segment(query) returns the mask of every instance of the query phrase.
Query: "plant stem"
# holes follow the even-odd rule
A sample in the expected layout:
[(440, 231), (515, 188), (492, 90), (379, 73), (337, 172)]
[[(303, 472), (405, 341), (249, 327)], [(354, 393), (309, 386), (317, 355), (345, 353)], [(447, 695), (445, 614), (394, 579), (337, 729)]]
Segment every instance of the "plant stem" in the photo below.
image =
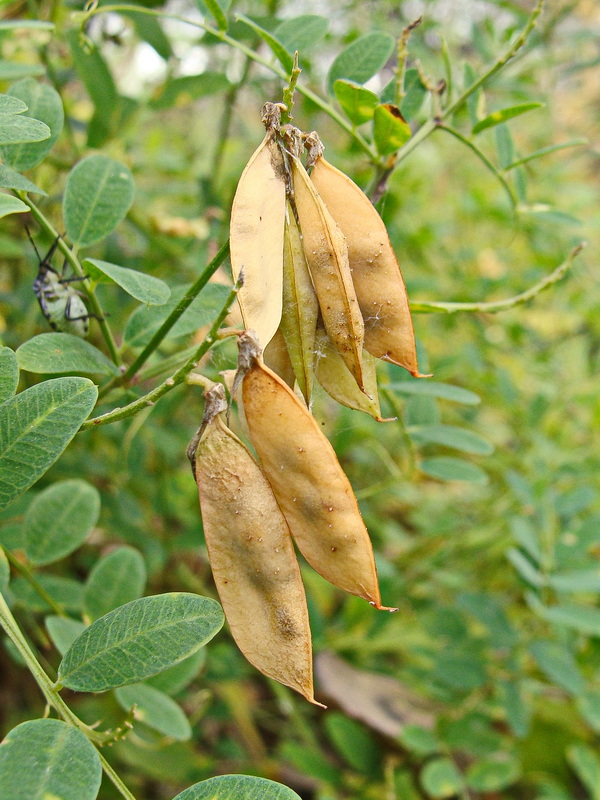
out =
[(229, 294), (224, 305), (203, 342), (196, 348), (190, 358), (171, 376), (150, 392), (122, 408), (117, 408), (112, 411), (86, 421), (79, 430), (85, 430), (124, 419), (137, 413), (143, 409), (153, 405), (159, 399), (178, 385), (184, 382), (188, 373), (198, 366), (199, 362), (217, 340), (218, 331), (238, 293), (241, 285), (238, 281)]
[(64, 608), (58, 604), (39, 582), (28, 567), (15, 558), (11, 551), (5, 550), (7, 558), (13, 568), (27, 580), (42, 600), (44, 600), (56, 615), (64, 617), (67, 616)]
[(463, 311), (493, 313), (504, 311), (529, 302), (544, 290), (561, 280), (570, 268), (574, 260), (586, 245), (586, 242), (580, 242), (569, 254), (563, 263), (541, 280), (525, 291), (505, 300), (485, 302), (437, 302), (417, 301), (409, 303), (412, 312), (435, 312), (454, 313)]
[(439, 124), (438, 129), (446, 131), (460, 141), (464, 145), (471, 149), (502, 185), (508, 195), (511, 204), (514, 208), (517, 204), (517, 199), (505, 177), (474, 143), (457, 130), (449, 126), (443, 124)]
[(531, 14), (525, 27), (505, 53), (471, 85), (465, 89), (459, 97), (442, 111), (438, 117), (427, 121), (397, 153), (397, 164), (409, 156), (420, 143), (425, 139), (445, 120), (449, 118), (465, 103), (467, 99), (483, 85), (505, 65), (509, 60), (513, 58), (525, 43), (535, 26), (544, 6), (544, 0), (539, 0)]
[[(101, 734), (97, 733), (79, 719), (71, 710), (60, 696), (50, 679), (41, 666), (22, 633), (3, 596), (0, 592), (0, 625), (23, 659), (49, 705), (56, 711), (63, 720), (71, 724), (89, 738), (97, 749), (97, 742), (103, 738)], [(128, 800), (136, 800), (101, 753), (99, 752), (100, 760), (104, 771), (124, 798)]]
[[(75, 254), (50, 222), (25, 192), (19, 191), (15, 193), (22, 201), (28, 205), (33, 216), (41, 227), (54, 239), (58, 239), (58, 248), (63, 254), (78, 277), (87, 278), (85, 272)], [(82, 286), (90, 305), (92, 312), (96, 318), (103, 334), (111, 359), (115, 365), (120, 366), (120, 360), (116, 344), (111, 330), (93, 289), (88, 284), (88, 279), (82, 281)]]
[[(113, 13), (130, 12), (177, 20), (203, 30), (242, 52), (250, 59), (260, 64), (286, 82), (290, 79), (284, 69), (274, 64), (224, 32), (204, 22), (191, 20), (178, 14), (166, 13), (152, 9), (124, 4), (99, 5), (84, 16), (82, 26), (93, 16), (102, 13)], [(320, 108), (354, 139), (359, 146), (370, 158), (374, 163), (378, 163), (379, 157), (376, 151), (353, 127), (351, 123), (338, 113), (334, 107), (307, 87), (298, 82), (296, 87), (298, 91)]]
[(170, 330), (199, 294), (228, 255), (229, 251), (229, 240), (222, 245), (219, 251), (192, 285), (178, 304), (156, 332), (150, 341), (125, 372), (120, 380), (124, 382), (129, 381), (157, 348)]

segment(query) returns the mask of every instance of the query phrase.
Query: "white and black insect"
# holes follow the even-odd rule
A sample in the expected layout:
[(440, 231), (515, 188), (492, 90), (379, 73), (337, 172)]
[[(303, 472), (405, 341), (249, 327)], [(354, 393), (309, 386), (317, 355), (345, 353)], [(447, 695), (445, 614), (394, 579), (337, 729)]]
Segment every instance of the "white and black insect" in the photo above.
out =
[(41, 257), (28, 230), (27, 232), (36, 252), (39, 262), (39, 270), (33, 284), (33, 290), (38, 300), (42, 313), (54, 330), (71, 333), (81, 337), (86, 337), (89, 331), (89, 318), (95, 316), (88, 312), (81, 295), (72, 284), (86, 279), (80, 276), (65, 277), (66, 261), (60, 274), (52, 265), (51, 261), (59, 242), (60, 236), (57, 237), (44, 258)]

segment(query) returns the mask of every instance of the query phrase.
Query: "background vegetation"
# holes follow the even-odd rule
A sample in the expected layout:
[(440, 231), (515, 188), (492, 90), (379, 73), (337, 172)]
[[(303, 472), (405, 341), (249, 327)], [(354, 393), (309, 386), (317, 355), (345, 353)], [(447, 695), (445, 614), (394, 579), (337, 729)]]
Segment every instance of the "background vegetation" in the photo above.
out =
[[(41, 196), (3, 171), (2, 212), (17, 198), (27, 206), (4, 218), (0, 234), (1, 344), (18, 351), (20, 391), (58, 376), (39, 334), (50, 331), (31, 289), (38, 265), (24, 229), (25, 219), (43, 254), (57, 232), (80, 231), (80, 257), (118, 264), (164, 280), (177, 299), (226, 243), (230, 202), (242, 168), (262, 137), (259, 113), (263, 101), (281, 99), (294, 48), (303, 69), (293, 111), (295, 124), (320, 133), (328, 159), (364, 186), (385, 188), (379, 204), (405, 276), (415, 315), (422, 370), (434, 373), (433, 382), (416, 382), (396, 367), (380, 368), (385, 416), (399, 416), (398, 422), (381, 424), (319, 396), (315, 408), (357, 493), (377, 554), (384, 602), (400, 606), (397, 615), (378, 614), (363, 601), (346, 597), (304, 567), (316, 653), (317, 695), (331, 706), (325, 713), (255, 672), (242, 658), (225, 630), (183, 665), (149, 681), (186, 713), (137, 692), (61, 693), (76, 715), (117, 739), (104, 754), (135, 798), (171, 798), (189, 784), (225, 773), (247, 773), (281, 781), (307, 800), (414, 800), (422, 798), (600, 798), (600, 570), (598, 254), (598, 10), (592, 1), (550, 3), (518, 53), (442, 122), (456, 133), (436, 128), (435, 120), (509, 49), (533, 12), (526, 2), (352, 2), (302, 5), (303, 20), (295, 3), (240, 0), (229, 10), (217, 2), (139, 4), (160, 16), (98, 7), (86, 21), (77, 3), (3, 3), (0, 90), (24, 98), (42, 83), (60, 93), (66, 125), (32, 169), (4, 147), (2, 158), (47, 194)], [(139, 596), (182, 591), (215, 598), (186, 447), (202, 416), (201, 391), (183, 383), (134, 416), (80, 433), (40, 481), (0, 513), (0, 541), (8, 560), (0, 562), (0, 584), (23, 631), (51, 679), (79, 624)], [(106, 361), (63, 362), (60, 374), (91, 375), (102, 395), (94, 417), (149, 393), (195, 352), (228, 297), (226, 261), (132, 383), (124, 386)], [(374, 148), (370, 121), (355, 128), (328, 85), (328, 75), (356, 81), (393, 103), (394, 46), (371, 74), (360, 73), (356, 51), (343, 61), (344, 49), (358, 38), (371, 55), (422, 14), (409, 42), (403, 111), (414, 133), (395, 156), (383, 140)], [(114, 348), (93, 319), (89, 340), (109, 358), (130, 367), (172, 304), (148, 306), (121, 289), (97, 266), (88, 264), (98, 304), (116, 338)], [(88, 245), (75, 213), (87, 196), (70, 170), (92, 152), (128, 165), (136, 186), (132, 206), (125, 189), (114, 198), (115, 219)], [(9, 641), (0, 651), (0, 732), (44, 715), (44, 698)], [(54, 513), (76, 489), (84, 497), (73, 519), (72, 548), (52, 544), (41, 552)], [(528, 303), (491, 315), (481, 303), (502, 301), (536, 286), (567, 260), (566, 277)], [(227, 340), (212, 349), (201, 369), (212, 378), (235, 365), (235, 347)], [(490, 113), (531, 103), (543, 104), (498, 125)], [(59, 131), (56, 105), (28, 112)], [(430, 303), (474, 303), (471, 311), (433, 310)], [(146, 716), (127, 732), (128, 710), (135, 701)], [(124, 795), (106, 779), (97, 796), (110, 800)], [(374, 30), (384, 34), (370, 50), (361, 37)], [(569, 253), (585, 239), (590, 246), (570, 264)], [(527, 160), (532, 153), (569, 142), (573, 145)]]

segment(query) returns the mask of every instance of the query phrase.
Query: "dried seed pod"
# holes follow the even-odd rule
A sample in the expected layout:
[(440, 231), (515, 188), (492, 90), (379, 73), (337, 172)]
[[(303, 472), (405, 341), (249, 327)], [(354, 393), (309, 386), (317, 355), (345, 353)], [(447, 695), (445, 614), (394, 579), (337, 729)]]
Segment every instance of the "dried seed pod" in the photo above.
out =
[[(232, 205), (230, 229), (230, 249), (232, 273), (235, 280), (243, 273), (243, 285), (238, 295), (238, 299), (245, 326), (256, 330), (262, 345), (266, 346), (274, 335), (280, 323), (282, 310), (283, 248), (285, 205), (285, 183), (286, 177), (281, 150), (276, 140), (278, 125), (278, 115), (262, 113), (267, 125), (267, 133), (262, 143), (251, 157), (240, 178)], [(266, 104), (270, 107), (277, 108), (272, 104)]]
[(307, 403), (310, 403), (314, 372), (314, 360), (315, 338), (318, 314), (318, 303), (303, 248), (301, 235), (289, 202), (287, 206), (284, 240), (283, 279), (283, 313), (280, 327), (286, 342), (289, 355), (299, 387)]
[(286, 342), (282, 332), (282, 325), (280, 325), (274, 336), (264, 350), (263, 356), (266, 364), (275, 372), (293, 389), (295, 382), (295, 374), (288, 350)]
[(214, 579), (232, 635), (243, 654), (262, 673), (292, 688), (314, 703), (311, 639), (305, 594), (289, 530), (269, 484), (257, 463), (244, 445), (223, 422), (222, 413), (227, 407), (223, 386), (217, 385), (206, 392), (206, 408), (202, 425), (188, 450), (198, 488), (205, 536)]
[(333, 449), (308, 409), (280, 378), (263, 364), (258, 344), (249, 331), (240, 337), (240, 370), (245, 373), (242, 382), (242, 396), (251, 439), (273, 491), (299, 549), (313, 568), (334, 585), (346, 591), (364, 598), (378, 608), (382, 608), (372, 546), (350, 484), (339, 463)]
[(404, 282), (383, 221), (369, 199), (351, 179), (324, 159), (315, 145), (316, 134), (310, 134), (307, 140), (310, 154), (309, 161), (314, 160), (311, 179), (333, 218), (346, 238), (353, 282), (365, 325), (364, 347), (371, 354), (403, 367), (416, 377), (425, 377), (419, 374), (413, 326)]
[(299, 158), (292, 151), (291, 166), (294, 200), (303, 241), (304, 250), (321, 311), (325, 329), (347, 365), (359, 387), (363, 390), (362, 357), (364, 326), (351, 275), (345, 238), (316, 190)]
[(365, 385), (365, 392), (360, 391), (344, 362), (332, 343), (323, 327), (319, 325), (316, 338), (315, 372), (318, 382), (334, 400), (350, 408), (368, 413), (379, 422), (390, 421), (382, 418), (379, 402), (375, 361), (374, 357), (366, 351), (363, 352), (363, 373)]

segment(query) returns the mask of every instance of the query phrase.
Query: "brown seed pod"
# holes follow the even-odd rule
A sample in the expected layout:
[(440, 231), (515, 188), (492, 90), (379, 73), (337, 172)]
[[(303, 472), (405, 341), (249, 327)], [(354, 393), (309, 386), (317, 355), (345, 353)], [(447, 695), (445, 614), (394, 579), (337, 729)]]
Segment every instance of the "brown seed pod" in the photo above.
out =
[(371, 354), (403, 367), (416, 377), (427, 377), (419, 374), (413, 326), (404, 282), (383, 221), (369, 199), (349, 177), (326, 161), (314, 148), (315, 134), (310, 134), (306, 141), (309, 147), (313, 145), (314, 166), (311, 173), (311, 179), (328, 210), (346, 238), (353, 282), (365, 325), (364, 347)]
[(223, 387), (218, 384), (206, 393), (206, 408), (201, 428), (188, 449), (198, 487), (205, 536), (214, 579), (232, 635), (244, 656), (262, 673), (296, 690), (314, 704), (311, 638), (305, 594), (289, 530), (269, 484), (257, 463), (244, 445), (223, 422), (222, 413), (227, 407)]
[(364, 325), (352, 280), (348, 258), (348, 250), (344, 236), (330, 214), (298, 157), (292, 153), (291, 166), (294, 200), (303, 241), (304, 250), (321, 311), (325, 329), (353, 375), (359, 387), (363, 390), (362, 359)]
[(280, 378), (263, 364), (258, 343), (249, 331), (240, 337), (240, 371), (245, 373), (242, 382), (242, 396), (250, 436), (265, 473), (300, 551), (315, 570), (337, 587), (364, 598), (378, 608), (382, 608), (372, 546), (350, 484), (339, 463), (333, 449), (308, 409)]
[(319, 310), (318, 303), (303, 248), (301, 235), (291, 207), (288, 202), (286, 213), (283, 267), (284, 280), (283, 285), (283, 313), (280, 327), (286, 342), (289, 355), (300, 390), (308, 405), (311, 399), (314, 371), (315, 334)]
[(365, 392), (360, 391), (357, 385), (344, 362), (332, 343), (323, 327), (319, 325), (317, 332), (315, 354), (315, 372), (318, 382), (334, 400), (350, 408), (368, 413), (379, 422), (392, 421), (382, 418), (378, 394), (376, 369), (374, 357), (367, 352), (363, 352), (363, 372), (365, 387)]
[(232, 205), (230, 229), (230, 252), (233, 277), (237, 281), (242, 272), (243, 284), (238, 295), (238, 299), (245, 326), (256, 330), (262, 345), (266, 346), (274, 335), (280, 323), (282, 310), (283, 248), (285, 206), (285, 183), (286, 177), (281, 150), (276, 140), (278, 118), (262, 114), (269, 127), (262, 143), (251, 157), (240, 178)]

